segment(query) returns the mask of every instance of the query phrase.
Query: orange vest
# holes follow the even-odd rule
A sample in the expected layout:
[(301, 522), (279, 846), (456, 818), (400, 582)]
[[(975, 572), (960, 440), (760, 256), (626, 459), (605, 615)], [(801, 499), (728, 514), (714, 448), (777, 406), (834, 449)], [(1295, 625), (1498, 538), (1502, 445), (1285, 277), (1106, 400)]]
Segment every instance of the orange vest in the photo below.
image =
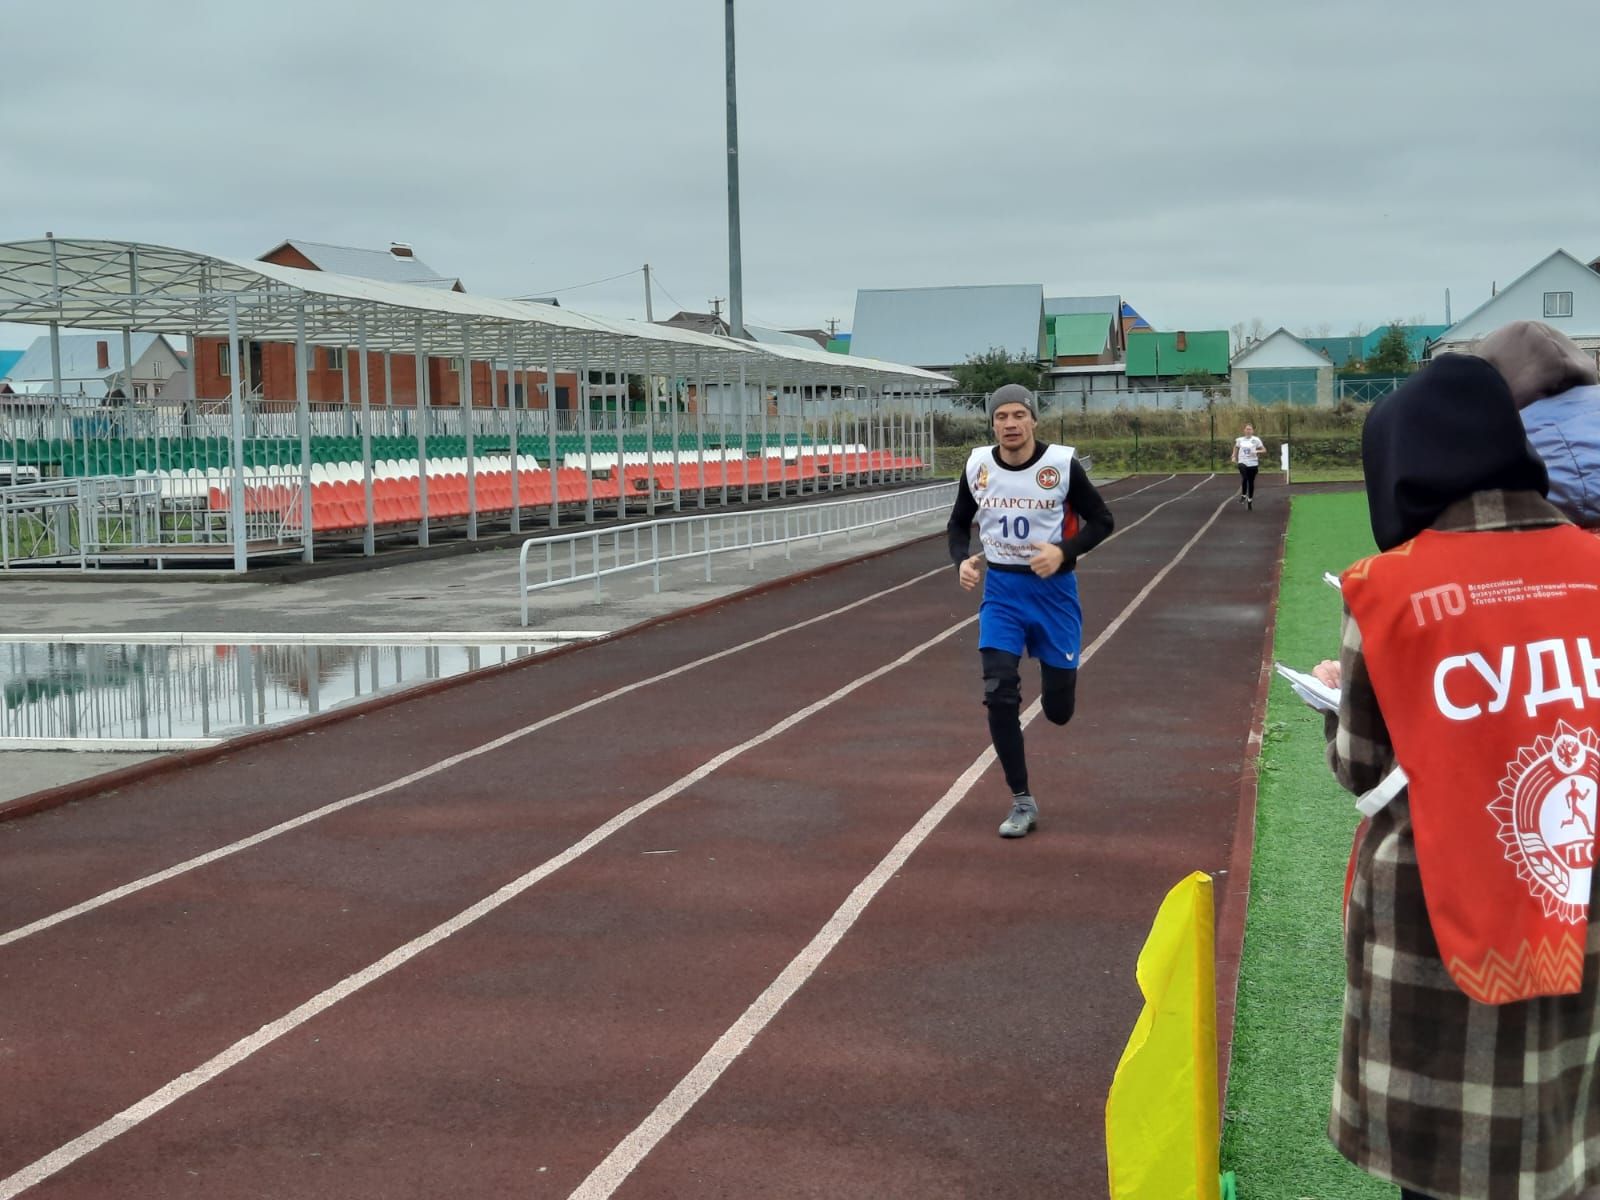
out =
[(1342, 577), (1343, 595), (1361, 630), (1366, 664), (1399, 763), (1409, 776), (1410, 815), (1428, 916), (1444, 964), (1458, 987), (1475, 1001), (1492, 1004), (1580, 991), (1596, 850), (1597, 799), (1600, 783), (1600, 541), (1569, 525), (1533, 531), (1447, 533), (1428, 531), (1393, 550), (1355, 563)]

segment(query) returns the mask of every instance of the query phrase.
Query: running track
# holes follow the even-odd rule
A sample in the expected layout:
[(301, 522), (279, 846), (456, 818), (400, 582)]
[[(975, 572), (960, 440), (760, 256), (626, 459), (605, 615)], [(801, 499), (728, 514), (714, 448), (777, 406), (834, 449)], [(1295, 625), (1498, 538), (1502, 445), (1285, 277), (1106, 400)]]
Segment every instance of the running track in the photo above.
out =
[(956, 588), (941, 537), (485, 678), (124, 786), (118, 791), (0, 824), (0, 1198), (207, 1197), (1021, 1197), (1104, 1194), (1103, 1103), (1114, 1066), (1140, 1007), (1132, 966), (1160, 898), (1186, 872), (1229, 868), (1287, 505), (1283, 489), (1262, 487), (1254, 514), (1231, 502), (1232, 478), (1141, 478), (1109, 486), (1119, 534), (1080, 564), (1086, 655), (1072, 726), (1029, 725), (1030, 763), (1042, 829), (1019, 843), (994, 836), (1008, 805), (980, 708), (973, 598)]

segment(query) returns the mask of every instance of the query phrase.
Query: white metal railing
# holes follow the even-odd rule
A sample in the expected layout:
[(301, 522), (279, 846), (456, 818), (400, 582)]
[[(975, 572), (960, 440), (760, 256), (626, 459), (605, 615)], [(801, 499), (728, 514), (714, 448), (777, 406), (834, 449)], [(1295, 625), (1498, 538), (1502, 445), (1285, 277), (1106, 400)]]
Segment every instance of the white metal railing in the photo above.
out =
[[(663, 565), (703, 558), (707, 582), (711, 579), (711, 563), (716, 555), (746, 550), (753, 568), (756, 549), (782, 545), (790, 558), (793, 542), (842, 533), (849, 539), (856, 532), (898, 523), (906, 518), (951, 508), (958, 485), (952, 482), (847, 500), (655, 520), (595, 530), (527, 539), (519, 552), (519, 588), (522, 625), (529, 623), (529, 596), (534, 592), (591, 580), (598, 599), (601, 578), (642, 569), (652, 570), (652, 591), (660, 592)], [(530, 582), (530, 556), (543, 551), (543, 579)]]
[(162, 519), (160, 490), (155, 479), (104, 476), (64, 479), (0, 488), (0, 568), (27, 562), (51, 563), (77, 560), (81, 566), (111, 548), (151, 544), (161, 540), (165, 523)]

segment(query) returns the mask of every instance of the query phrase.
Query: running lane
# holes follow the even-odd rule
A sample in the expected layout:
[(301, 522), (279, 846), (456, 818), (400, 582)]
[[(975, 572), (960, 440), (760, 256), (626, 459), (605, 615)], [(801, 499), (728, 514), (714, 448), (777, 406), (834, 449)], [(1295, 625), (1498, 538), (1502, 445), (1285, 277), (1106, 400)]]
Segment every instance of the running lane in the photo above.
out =
[[(650, 1111), (985, 746), (970, 625), (936, 641), (973, 611), (944, 572), (840, 619), (694, 671), (571, 718), (509, 746), (175, 880), (0, 949), (9, 997), (23, 960), (49, 974), (17, 1025), (51, 1030), (25, 1047), (27, 1106), (48, 1109), (57, 1084), (71, 1094), (5, 1166), (14, 1169), (233, 1043), (307, 994), (499, 885), (647, 794), (664, 790), (742, 741), (768, 739), (718, 766), (534, 887), (49, 1176), (28, 1194), (431, 1195), (567, 1194)], [(1078, 720), (1068, 732), (1035, 727), (1033, 763), (1047, 828), (1016, 846), (993, 837), (1003, 790), (992, 772), (896, 877), (771, 1027), (622, 1185), (635, 1195), (969, 1194), (985, 1152), (947, 1134), (974, 1116), (964, 1091), (973, 1059), (993, 1068), (980, 1115), (1056, 1094), (1095, 1110), (1105, 1094), (1090, 1068), (1116, 1053), (1137, 1009), (1130, 966), (1150, 913), (1118, 913), (1119, 891), (1064, 884), (1063, 872), (1126, 876), (1139, 903), (1169, 865), (1204, 866), (1217, 808), (1197, 761), (1178, 778), (1186, 803), (1131, 797), (1130, 784), (1158, 791), (1165, 776), (1149, 761), (1132, 780), (1086, 771), (1085, 760), (1126, 750), (1118, 738), (1177, 739), (1190, 760), (1212, 737), (1156, 712), (1094, 731), (1120, 700), (1089, 685), (1124, 645), (1131, 673), (1172, 633), (1153, 617), (1170, 589), (1212, 586), (1191, 564), (1230, 562), (1229, 528), (1218, 522), (1086, 667)], [(1090, 636), (1138, 593), (1216, 507), (1213, 488), (1183, 498), (1191, 479), (1119, 503), (1123, 528), (1159, 503), (1172, 503), (1083, 564)], [(1086, 1064), (1080, 1071), (1047, 1018), (1026, 1040), (995, 1036), (988, 988), (1040, 998), (1036, 984), (1089, 975), (1104, 960), (1103, 1017), (1072, 1027)], [(891, 1187), (831, 1179), (841, 1139), (882, 1140)], [(1043, 781), (1051, 775), (1108, 795), (1098, 826), (1072, 831)], [(1218, 591), (1210, 638), (1226, 649), (1248, 619), (1259, 656), (1261, 615)], [(524, 670), (417, 704), (412, 741), (479, 690), (538, 674)], [(927, 543), (877, 561), (873, 589), (914, 576), (943, 555)], [(1040, 1167), (1021, 1161), (986, 1193), (1025, 1195)], [(1047, 1165), (1078, 1153), (1057, 1124), (1039, 1138)], [(784, 1070), (791, 1055), (841, 1079), (819, 1090)], [(1255, 535), (1277, 546), (1260, 504), (1235, 566), (1251, 567)], [(839, 1013), (811, 1038), (794, 1032), (812, 1003)], [(1053, 962), (1075, 922), (1083, 971)], [(125, 1003), (82, 1008), (82, 992), (121, 987)], [(912, 950), (938, 970), (905, 993)], [(895, 1017), (890, 1055), (866, 1035), (885, 1036), (873, 1015)], [(1101, 849), (1135, 832), (1147, 853)], [(773, 734), (774, 724), (815, 703), (823, 707)], [(920, 1187), (922, 1175), (945, 1177), (948, 1193)], [(106, 947), (149, 939), (148, 954)], [(92, 1048), (74, 1061), (61, 1046), (80, 1041)], [(518, 701), (491, 688), (490, 707)]]

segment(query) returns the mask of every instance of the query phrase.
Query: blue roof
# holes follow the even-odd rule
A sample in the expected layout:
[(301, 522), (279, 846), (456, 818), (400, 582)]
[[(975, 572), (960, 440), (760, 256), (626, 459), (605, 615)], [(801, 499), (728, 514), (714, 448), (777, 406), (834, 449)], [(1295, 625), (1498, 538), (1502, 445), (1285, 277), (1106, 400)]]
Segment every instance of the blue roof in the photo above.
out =
[(1121, 305), (1121, 315), (1124, 319), (1132, 317), (1134, 321), (1132, 329), (1152, 329), (1149, 323), (1125, 300)]
[(25, 352), (21, 350), (0, 350), (0, 379), (6, 378), (9, 374), (11, 369), (23, 356)]

